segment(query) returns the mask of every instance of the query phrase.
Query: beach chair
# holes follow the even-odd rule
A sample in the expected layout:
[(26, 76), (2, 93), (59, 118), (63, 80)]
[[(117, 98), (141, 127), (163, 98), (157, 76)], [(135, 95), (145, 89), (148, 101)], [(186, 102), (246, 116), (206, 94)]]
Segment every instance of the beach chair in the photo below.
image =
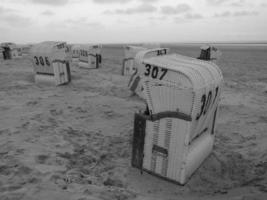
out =
[(80, 49), (81, 49), (80, 45), (75, 45), (77, 44), (73, 45), (72, 44), (71, 50), (72, 58), (72, 62), (79, 62), (80, 53)]
[(172, 54), (160, 56), (155, 56), (145, 57), (151, 51), (146, 51), (137, 53), (135, 60), (140, 79), (142, 80), (144, 89), (143, 91), (147, 106), (146, 112), (135, 113), (132, 155), (132, 166), (168, 180), (184, 185), (190, 177), (207, 157), (211, 152), (213, 147), (215, 134), (215, 122), (218, 111), (218, 105), (222, 88), (223, 79), (222, 74), (218, 66), (211, 62), (207, 62), (192, 58), (176, 54)]
[(216, 47), (208, 45), (204, 45), (199, 48), (201, 49), (200, 56), (199, 55), (198, 59), (203, 60), (210, 61), (214, 61), (218, 60), (221, 56), (222, 55), (221, 51), (216, 48)]
[(67, 44), (66, 47), (65, 51), (66, 53), (66, 58), (67, 60), (70, 64), (71, 66), (72, 60), (72, 45), (71, 44)]
[(101, 52), (102, 46), (100, 45), (81, 45), (80, 48), (79, 57), (79, 61), (78, 65), (81, 67), (92, 69), (93, 68), (95, 69), (100, 67), (102, 62), (102, 57)]
[(6, 43), (1, 43), (0, 45), (2, 49), (2, 52), (4, 60), (6, 60), (16, 58), (18, 57), (18, 51), (15, 44), (10, 42), (4, 42)]
[(67, 59), (66, 50), (66, 43), (64, 42), (53, 42), (47, 41), (49, 42), (43, 42), (33, 46), (30, 53), (34, 68), (35, 77), (35, 81), (38, 83), (51, 83), (56, 85), (60, 85), (69, 83), (71, 80), (71, 75), (69, 63)]

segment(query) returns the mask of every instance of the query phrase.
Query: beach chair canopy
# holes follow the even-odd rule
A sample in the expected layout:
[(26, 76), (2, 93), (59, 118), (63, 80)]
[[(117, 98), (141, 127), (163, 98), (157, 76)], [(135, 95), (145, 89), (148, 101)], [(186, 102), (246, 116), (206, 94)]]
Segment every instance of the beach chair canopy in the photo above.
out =
[(144, 58), (150, 51), (138, 53), (136, 62), (138, 65), (138, 71), (140, 75), (144, 89), (144, 93), (150, 114), (154, 114), (168, 111), (181, 113), (192, 119), (192, 131), (189, 137), (191, 141), (199, 132), (195, 130), (200, 130), (205, 120), (209, 117), (210, 111), (216, 109), (220, 95), (223, 79), (221, 71), (217, 65), (211, 62), (202, 61), (197, 59), (176, 54), (171, 54), (167, 55)]

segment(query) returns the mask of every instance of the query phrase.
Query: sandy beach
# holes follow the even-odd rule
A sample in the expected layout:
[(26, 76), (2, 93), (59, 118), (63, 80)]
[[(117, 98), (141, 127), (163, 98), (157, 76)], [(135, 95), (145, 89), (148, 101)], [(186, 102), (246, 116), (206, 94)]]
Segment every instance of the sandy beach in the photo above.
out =
[[(45, 200), (49, 199), (64, 200), (156, 200), (203, 199), (263, 200), (267, 199), (267, 68), (267, 47), (247, 47), (237, 48), (224, 46), (220, 48), (223, 54), (222, 58), (217, 62), (223, 73), (225, 80), (216, 127), (216, 139), (213, 151), (184, 187), (166, 181), (145, 173), (141, 175), (139, 170), (130, 167), (134, 113), (145, 109), (145, 103), (139, 98), (131, 94), (127, 87), (129, 77), (120, 76), (123, 56), (123, 50), (121, 46), (103, 45), (103, 63), (100, 69), (89, 69), (80, 68), (75, 64), (71, 65), (72, 83), (63, 86), (43, 85), (34, 84), (33, 68), (30, 57), (4, 61), (0, 59), (0, 200)], [(171, 46), (171, 51), (196, 58), (199, 54), (199, 47), (189, 46)]]

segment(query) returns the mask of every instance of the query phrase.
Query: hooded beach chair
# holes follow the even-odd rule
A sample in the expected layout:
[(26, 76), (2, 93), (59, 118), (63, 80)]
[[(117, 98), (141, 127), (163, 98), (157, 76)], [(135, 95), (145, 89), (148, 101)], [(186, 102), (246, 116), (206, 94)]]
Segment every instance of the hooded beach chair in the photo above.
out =
[(215, 134), (215, 121), (218, 109), (218, 105), (222, 88), (223, 79), (221, 71), (218, 66), (211, 62), (202, 61), (197, 59), (176, 54), (172, 54), (160, 56), (145, 56), (153, 51), (152, 49), (147, 51), (139, 52), (136, 56), (135, 63), (144, 88), (143, 93), (147, 106), (147, 112), (135, 113), (132, 159), (132, 166), (156, 175), (165, 179), (173, 181), (183, 185), (207, 157), (211, 152), (213, 147)]
[(64, 42), (53, 42), (47, 41), (49, 42), (43, 42), (33, 46), (30, 52), (34, 68), (35, 77), (35, 81), (38, 83), (51, 83), (56, 85), (60, 85), (69, 83), (71, 80), (71, 74), (70, 70), (69, 61), (67, 60), (66, 49), (66, 45), (68, 45)]
[(101, 52), (102, 46), (100, 45), (81, 45), (80, 48), (79, 59), (79, 63), (77, 64), (81, 67), (88, 68), (93, 68), (95, 69), (100, 67), (102, 62), (102, 57)]

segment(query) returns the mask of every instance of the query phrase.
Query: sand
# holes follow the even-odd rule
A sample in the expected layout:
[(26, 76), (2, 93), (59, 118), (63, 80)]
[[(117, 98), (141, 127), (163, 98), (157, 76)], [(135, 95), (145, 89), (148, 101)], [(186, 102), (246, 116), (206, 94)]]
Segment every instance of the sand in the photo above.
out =
[[(104, 46), (102, 68), (88, 70), (72, 65), (72, 82), (68, 85), (57, 87), (50, 85), (36, 85), (34, 81), (31, 61), (27, 58), (6, 61), (0, 60), (0, 199), (45, 200), (49, 199), (66, 200), (97, 200), (101, 199), (110, 200), (120, 200), (133, 199), (138, 200), (171, 199), (232, 199), (236, 200), (267, 199), (267, 76), (267, 66), (266, 47), (248, 48), (222, 47), (223, 56), (218, 63), (223, 72), (225, 81), (217, 123), (216, 139), (213, 152), (193, 175), (185, 186), (180, 186), (163, 180), (145, 173), (141, 175), (138, 169), (130, 167), (134, 113), (145, 108), (145, 103), (126, 88), (128, 78), (120, 76), (123, 53), (122, 48), (109, 46)], [(178, 47), (172, 46), (172, 51), (183, 54), (196, 57), (200, 51), (195, 47)]]

